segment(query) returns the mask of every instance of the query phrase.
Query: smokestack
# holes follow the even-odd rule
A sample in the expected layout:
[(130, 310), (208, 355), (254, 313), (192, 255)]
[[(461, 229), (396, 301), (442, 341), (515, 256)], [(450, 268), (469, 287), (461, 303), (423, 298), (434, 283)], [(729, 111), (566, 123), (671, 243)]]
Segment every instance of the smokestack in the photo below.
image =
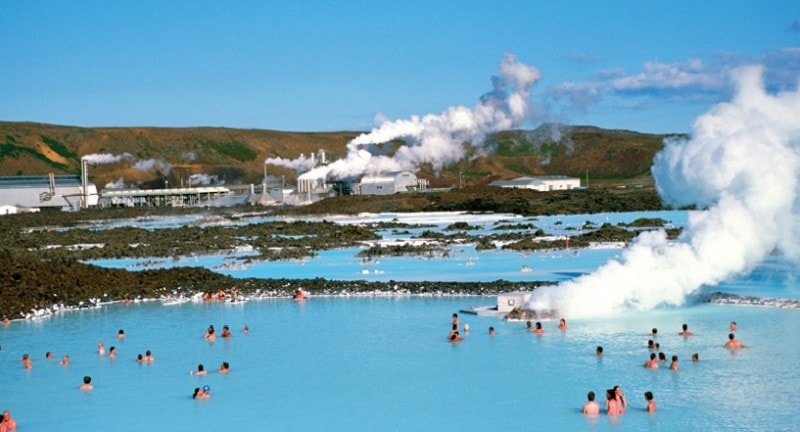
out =
[(81, 161), (81, 185), (82, 191), (81, 208), (88, 208), (88, 160), (84, 158)]
[(326, 164), (326, 155), (324, 149), (321, 149), (320, 152), (320, 162), (322, 165)]

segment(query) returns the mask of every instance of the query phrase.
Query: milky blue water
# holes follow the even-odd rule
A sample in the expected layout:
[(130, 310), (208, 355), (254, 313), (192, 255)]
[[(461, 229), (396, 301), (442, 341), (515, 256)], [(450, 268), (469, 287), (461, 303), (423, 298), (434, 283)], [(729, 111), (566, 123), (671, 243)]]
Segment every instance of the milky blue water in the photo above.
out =
[[(685, 306), (646, 312), (630, 312), (603, 319), (569, 320), (569, 330), (560, 333), (555, 322), (544, 322), (545, 334), (538, 337), (526, 331), (523, 323), (459, 314), (470, 329), (463, 342), (455, 345), (445, 341), (451, 314), (465, 308), (494, 303), (494, 297), (314, 297), (301, 304), (287, 299), (251, 300), (243, 304), (191, 302), (167, 306), (158, 301), (110, 305), (0, 326), (0, 409), (10, 409), (22, 430), (158, 430), (191, 431), (210, 429), (251, 431), (278, 430), (679, 430), (797, 430), (800, 372), (793, 364), (800, 351), (800, 312), (796, 309), (708, 304), (691, 301)], [(704, 290), (767, 297), (800, 298), (794, 280), (795, 266), (772, 256), (752, 273)], [(579, 412), (589, 389), (601, 398), (605, 388), (621, 385), (631, 406), (623, 417), (587, 417)], [(643, 369), (642, 365), (649, 354), (646, 345), (651, 327), (659, 328), (658, 340), (667, 356), (679, 355), (679, 371)], [(595, 265), (582, 250), (578, 256), (560, 261), (564, 274), (580, 272)], [(739, 323), (737, 337), (749, 347), (735, 352), (723, 348), (732, 319)], [(232, 327), (233, 338), (207, 342), (202, 336), (209, 325)], [(659, 409), (654, 415), (644, 412), (643, 392), (652, 390)], [(97, 341), (117, 347), (117, 360), (96, 354)], [(208, 400), (191, 400), (192, 389), (209, 384), (213, 396)], [(136, 364), (136, 355), (150, 349), (157, 359), (150, 365)], [(91, 375), (96, 388), (89, 393), (76, 390), (84, 375)], [(203, 378), (189, 374), (200, 362), (213, 372)], [(35, 367), (26, 371), (19, 362), (23, 353), (30, 353)], [(676, 335), (685, 322), (697, 336), (686, 338)], [(232, 371), (225, 376), (216, 372), (222, 360), (230, 362)], [(58, 359), (67, 352), (73, 360), (68, 367), (58, 366)], [(601, 361), (593, 354), (599, 344), (607, 353)], [(423, 261), (414, 271), (430, 275)], [(123, 341), (114, 338), (120, 328), (128, 335)], [(694, 352), (700, 354), (700, 363), (688, 361)], [(489, 325), (497, 329), (496, 336), (487, 335)], [(46, 351), (55, 353), (55, 359), (45, 360)]]

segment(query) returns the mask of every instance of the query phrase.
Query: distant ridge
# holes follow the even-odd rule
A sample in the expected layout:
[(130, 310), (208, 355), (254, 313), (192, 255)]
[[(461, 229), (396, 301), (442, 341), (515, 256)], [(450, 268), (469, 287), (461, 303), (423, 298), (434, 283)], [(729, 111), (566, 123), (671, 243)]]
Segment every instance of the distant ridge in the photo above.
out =
[[(128, 158), (118, 163), (91, 166), (90, 177), (100, 187), (122, 179), (127, 185), (136, 184), (149, 188), (180, 185), (194, 174), (229, 184), (260, 183), (264, 175), (264, 159), (272, 157), (294, 158), (324, 149), (329, 161), (345, 156), (347, 143), (361, 133), (357, 131), (323, 132), (286, 132), (269, 130), (210, 127), (179, 128), (161, 127), (76, 127), (24, 122), (0, 122), (0, 176), (24, 175), (75, 174), (80, 173), (80, 157), (90, 154), (129, 154)], [(601, 185), (628, 184), (652, 186), (649, 170), (654, 155), (663, 147), (663, 140), (676, 135), (653, 135), (624, 130), (607, 130), (591, 126), (571, 126), (545, 124), (533, 130), (516, 130), (499, 132), (489, 136), (486, 143), (489, 152), (485, 155), (473, 155), (436, 173), (428, 166), (421, 167), (417, 174), (430, 180), (431, 187), (452, 187), (460, 183), (480, 185), (496, 180), (535, 175), (567, 175), (585, 178), (588, 172), (590, 184)], [(294, 184), (295, 172), (268, 165), (268, 174)], [(401, 143), (395, 142), (386, 144), (389, 153)]]

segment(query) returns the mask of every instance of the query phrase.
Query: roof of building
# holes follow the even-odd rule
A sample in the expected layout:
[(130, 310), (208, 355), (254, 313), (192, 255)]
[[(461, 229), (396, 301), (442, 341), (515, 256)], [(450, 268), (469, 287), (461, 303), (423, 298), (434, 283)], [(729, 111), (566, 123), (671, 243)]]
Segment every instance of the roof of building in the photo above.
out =
[(549, 175), (551, 176), (521, 177), (515, 179), (494, 181), (490, 185), (501, 186), (528, 185), (537, 184), (539, 185), (547, 183), (547, 182), (565, 180), (580, 180), (576, 178), (562, 175)]
[[(0, 176), (0, 188), (44, 187), (49, 187), (50, 183), (50, 176)], [(81, 177), (78, 175), (54, 175), (53, 177), (56, 186), (77, 186), (81, 185)]]

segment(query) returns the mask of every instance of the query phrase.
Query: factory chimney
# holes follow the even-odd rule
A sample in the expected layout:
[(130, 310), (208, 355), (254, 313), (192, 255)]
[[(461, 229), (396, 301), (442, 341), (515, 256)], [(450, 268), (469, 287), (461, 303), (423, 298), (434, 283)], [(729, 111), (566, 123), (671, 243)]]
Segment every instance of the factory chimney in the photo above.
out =
[(84, 158), (81, 161), (81, 192), (82, 194), (80, 208), (88, 208), (88, 160)]

